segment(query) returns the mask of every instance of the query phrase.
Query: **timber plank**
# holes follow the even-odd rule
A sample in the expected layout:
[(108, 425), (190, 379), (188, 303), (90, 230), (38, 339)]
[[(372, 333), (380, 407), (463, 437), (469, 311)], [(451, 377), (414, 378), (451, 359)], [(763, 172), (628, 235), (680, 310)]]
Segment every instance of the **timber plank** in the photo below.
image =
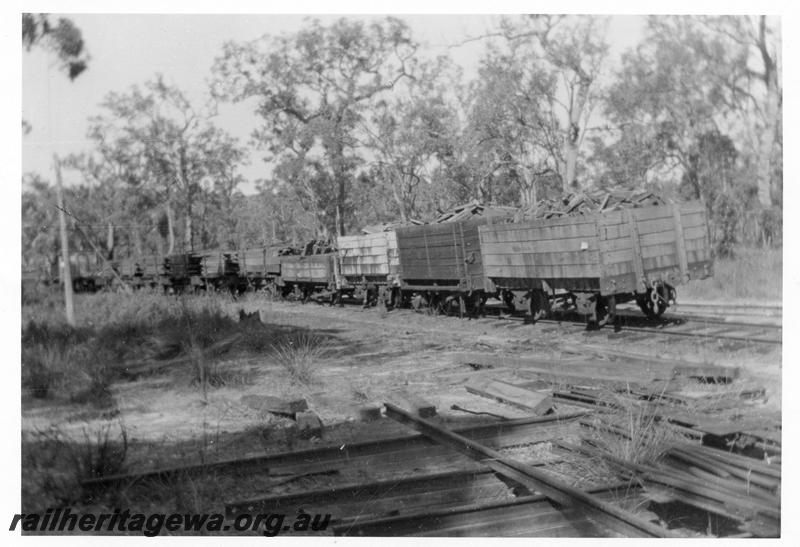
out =
[(556, 226), (530, 226), (526, 224), (516, 224), (484, 226), (479, 231), (482, 241), (486, 243), (499, 243), (511, 241), (536, 241), (546, 239), (558, 239), (586, 237), (596, 236), (596, 225), (592, 222), (582, 222), (578, 223)]
[(404, 389), (391, 391), (388, 395), (389, 400), (395, 404), (416, 414), (424, 418), (432, 417), (437, 414), (435, 405), (419, 396)]
[(483, 255), (492, 254), (539, 253), (569, 251), (573, 250), (580, 251), (583, 247), (596, 250), (598, 241), (595, 237), (582, 237), (578, 238), (548, 239), (529, 241), (513, 241), (497, 243), (484, 243), (482, 247)]
[(598, 251), (593, 250), (591, 251), (565, 251), (561, 253), (552, 252), (505, 254), (484, 254), (483, 259), (484, 266), (537, 266), (560, 265), (594, 265), (598, 263), (599, 257)]
[(504, 403), (526, 411), (531, 411), (535, 415), (540, 415), (549, 411), (554, 404), (549, 392), (534, 391), (522, 388), (497, 380), (483, 380), (479, 378), (473, 378), (465, 387), (468, 392)]
[(503, 266), (485, 266), (485, 272), (488, 277), (498, 277), (532, 279), (549, 279), (574, 278), (578, 279), (587, 278), (599, 278), (600, 274), (599, 269), (599, 264), (595, 265), (548, 265), (526, 266), (509, 265)]

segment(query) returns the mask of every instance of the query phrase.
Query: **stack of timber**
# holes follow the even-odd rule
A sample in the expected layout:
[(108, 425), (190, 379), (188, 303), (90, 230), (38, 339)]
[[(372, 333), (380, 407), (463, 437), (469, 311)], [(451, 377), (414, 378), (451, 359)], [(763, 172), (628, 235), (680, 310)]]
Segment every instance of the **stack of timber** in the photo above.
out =
[(579, 446), (558, 442), (561, 448), (590, 457), (604, 460), (626, 477), (640, 481), (645, 491), (645, 496), (657, 503), (679, 502), (729, 519), (737, 524), (741, 532), (761, 537), (778, 537), (780, 533), (780, 467), (705, 446), (682, 443), (670, 446), (665, 450), (659, 463), (655, 465), (644, 464), (623, 460), (597, 448), (586, 445)]
[(361, 229), (361, 234), (371, 234), (383, 232), (390, 232), (404, 226), (425, 224), (421, 220), (410, 219), (406, 222), (400, 221), (388, 222), (380, 224), (370, 225), (366, 226)]
[(651, 192), (604, 192), (600, 191), (591, 193), (570, 193), (557, 200), (541, 200), (534, 205), (517, 213), (514, 220), (516, 222), (531, 220), (544, 219), (611, 211), (624, 208), (629, 208), (664, 205), (666, 203), (662, 198)]
[(514, 208), (510, 207), (494, 206), (487, 206), (479, 203), (476, 199), (464, 205), (456, 206), (447, 211), (442, 212), (432, 223), (444, 223), (457, 222), (470, 219), (474, 217), (511, 217), (514, 212)]
[(238, 258), (236, 253), (228, 252), (224, 252), (217, 250), (200, 253), (202, 260), (202, 273), (203, 277), (210, 278), (221, 276), (231, 276), (239, 274), (240, 268)]

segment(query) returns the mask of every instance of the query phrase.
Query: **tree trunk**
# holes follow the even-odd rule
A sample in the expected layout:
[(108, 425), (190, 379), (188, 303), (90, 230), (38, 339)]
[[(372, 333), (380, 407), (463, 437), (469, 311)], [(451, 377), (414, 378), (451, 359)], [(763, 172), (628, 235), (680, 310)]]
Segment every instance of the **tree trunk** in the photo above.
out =
[(114, 226), (109, 220), (108, 225), (108, 229), (106, 249), (107, 251), (107, 258), (110, 260), (114, 258), (115, 241)]
[(572, 86), (570, 102), (568, 114), (568, 121), (567, 134), (564, 143), (564, 170), (563, 191), (568, 192), (577, 189), (578, 185), (577, 178), (577, 162), (581, 137), (580, 118), (585, 107), (591, 82), (585, 79), (581, 79), (580, 81)]
[[(392, 185), (393, 197), (398, 207), (400, 213), (401, 221), (406, 224), (408, 217), (404, 201), (398, 189), (398, 183)], [(399, 184), (402, 184), (402, 175), (399, 175)]]
[[(144, 255), (143, 250), (142, 237), (140, 227), (134, 218), (134, 222), (132, 226), (131, 234), (133, 241), (134, 250), (134, 254), (136, 258), (140, 258)], [(159, 234), (159, 242), (161, 238)]]
[(765, 86), (764, 125), (760, 141), (759, 156), (757, 161), (758, 177), (758, 199), (762, 206), (767, 207), (772, 206), (771, 191), (771, 181), (772, 177), (771, 160), (776, 141), (781, 107), (781, 91), (779, 77), (778, 56), (773, 57), (769, 50), (767, 39), (766, 16), (762, 15), (758, 21), (758, 29), (755, 41), (762, 58), (764, 69), (761, 78)]
[(167, 255), (170, 255), (174, 253), (175, 245), (174, 218), (173, 211), (170, 203), (168, 198), (166, 205), (166, 210), (168, 229), (168, 238)]
[(537, 201), (536, 190), (536, 181), (535, 176), (531, 176), (530, 178), (523, 173), (522, 176), (522, 182), (520, 190), (520, 202), (523, 208), (527, 208), (535, 205)]
[(760, 140), (759, 153), (757, 162), (758, 176), (758, 199), (762, 206), (769, 208), (772, 204), (771, 192), (772, 180), (772, 164), (771, 160), (775, 149), (777, 128), (779, 119), (779, 92), (776, 79), (773, 73), (767, 83), (764, 111), (764, 126)]
[(187, 207), (185, 218), (185, 227), (184, 242), (186, 251), (193, 251), (193, 223), (191, 211), (191, 207)]

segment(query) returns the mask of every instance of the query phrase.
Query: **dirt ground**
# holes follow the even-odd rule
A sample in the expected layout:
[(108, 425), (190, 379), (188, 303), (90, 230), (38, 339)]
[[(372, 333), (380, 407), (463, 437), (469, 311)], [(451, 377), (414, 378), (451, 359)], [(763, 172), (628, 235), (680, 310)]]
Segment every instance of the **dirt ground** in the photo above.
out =
[[(219, 358), (218, 370), (226, 372), (226, 385), (209, 389), (205, 396), (185, 371), (178, 369), (132, 381), (117, 381), (111, 387), (115, 406), (103, 410), (79, 404), (57, 404), (28, 399), (23, 402), (22, 420), (23, 438), (54, 427), (77, 440), (111, 421), (125, 424), (129, 445), (126, 469), (132, 471), (172, 464), (185, 464), (411, 432), (407, 428), (385, 419), (370, 423), (359, 422), (360, 405), (385, 402), (390, 392), (403, 388), (435, 404), (444, 421), (458, 421), (476, 417), (451, 409), (452, 405), (511, 418), (527, 416), (526, 412), (470, 394), (464, 386), (471, 378), (489, 377), (519, 384), (536, 379), (511, 357), (534, 357), (560, 364), (595, 362), (600, 366), (623, 362), (627, 365), (637, 360), (612, 354), (615, 348), (648, 357), (684, 359), (696, 363), (742, 366), (741, 385), (759, 385), (766, 389), (767, 399), (751, 410), (780, 412), (781, 391), (781, 346), (761, 346), (743, 343), (614, 332), (610, 327), (594, 332), (570, 323), (539, 323), (535, 325), (494, 317), (467, 320), (403, 310), (385, 311), (350, 305), (341, 308), (312, 303), (272, 302), (254, 295), (226, 302), (225, 311), (236, 318), (241, 310), (259, 313), (261, 323), (253, 326), (257, 336), (273, 337), (276, 325), (310, 332), (323, 347), (321, 358), (313, 365), (308, 383), (299, 381), (277, 362), (271, 339), (265, 341), (264, 350), (256, 352), (235, 347)], [(300, 441), (286, 433), (290, 420), (265, 411), (261, 402), (268, 396), (289, 400), (304, 398), (326, 425), (323, 436)], [(509, 358), (509, 363), (479, 370), (454, 358), (462, 352), (491, 353)], [(659, 367), (657, 363), (641, 360), (641, 367)]]
[[(525, 415), (511, 407), (477, 398), (463, 390), (466, 382), (477, 375), (486, 373), (512, 383), (532, 380), (522, 367), (511, 365), (478, 372), (467, 365), (453, 362), (452, 355), (463, 352), (488, 352), (513, 357), (538, 357), (558, 362), (579, 361), (589, 357), (601, 362), (615, 359), (601, 354), (602, 347), (619, 348), (642, 355), (681, 358), (695, 362), (743, 367), (746, 378), (767, 388), (769, 408), (780, 409), (780, 346), (766, 348), (742, 343), (654, 336), (646, 341), (609, 328), (593, 333), (571, 324), (525, 324), (490, 317), (470, 320), (399, 310), (388, 312), (351, 305), (339, 308), (311, 303), (269, 302), (254, 297), (228, 303), (232, 316), (240, 309), (259, 312), (263, 323), (297, 327), (309, 330), (324, 339), (325, 353), (313, 370), (311, 383), (305, 385), (292, 379), (291, 375), (275, 363), (269, 349), (256, 356), (233, 350), (222, 358), (218, 367), (239, 372), (232, 383), (209, 391), (206, 403), (197, 387), (157, 376), (112, 386), (120, 418), (124, 420), (131, 439), (176, 441), (265, 425), (272, 417), (255, 407), (253, 396), (272, 396), (288, 399), (305, 398), (327, 426), (357, 418), (357, 405), (384, 401), (387, 393), (403, 387), (434, 403), (444, 415), (453, 404), (512, 417)], [(83, 427), (92, 421), (83, 408), (36, 406), (23, 409), (23, 430), (39, 429), (56, 421)]]

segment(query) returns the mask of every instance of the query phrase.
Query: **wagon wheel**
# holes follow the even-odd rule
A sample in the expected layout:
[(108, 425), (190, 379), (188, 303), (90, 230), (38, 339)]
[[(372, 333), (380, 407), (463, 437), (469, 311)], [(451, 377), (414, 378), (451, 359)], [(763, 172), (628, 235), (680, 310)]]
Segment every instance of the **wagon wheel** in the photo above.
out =
[(533, 290), (530, 299), (530, 311), (532, 319), (534, 322), (550, 315), (551, 311), (551, 304), (548, 295), (542, 290)]
[(428, 300), (423, 294), (417, 294), (411, 297), (411, 304), (412, 308), (416, 311), (420, 311), (428, 307)]
[(641, 310), (648, 319), (658, 319), (668, 307), (668, 301), (661, 293), (661, 291), (650, 288), (643, 294), (637, 294), (636, 301)]
[(475, 291), (465, 297), (465, 306), (466, 314), (470, 317), (478, 317), (483, 315), (483, 307), (487, 298), (485, 294), (481, 291)]
[(383, 310), (391, 310), (394, 306), (394, 296), (392, 288), (384, 285), (379, 287), (378, 294), (378, 301)]
[(507, 309), (508, 313), (512, 314), (516, 311), (516, 307), (514, 303), (514, 294), (510, 291), (504, 291), (502, 295), (502, 299)]

